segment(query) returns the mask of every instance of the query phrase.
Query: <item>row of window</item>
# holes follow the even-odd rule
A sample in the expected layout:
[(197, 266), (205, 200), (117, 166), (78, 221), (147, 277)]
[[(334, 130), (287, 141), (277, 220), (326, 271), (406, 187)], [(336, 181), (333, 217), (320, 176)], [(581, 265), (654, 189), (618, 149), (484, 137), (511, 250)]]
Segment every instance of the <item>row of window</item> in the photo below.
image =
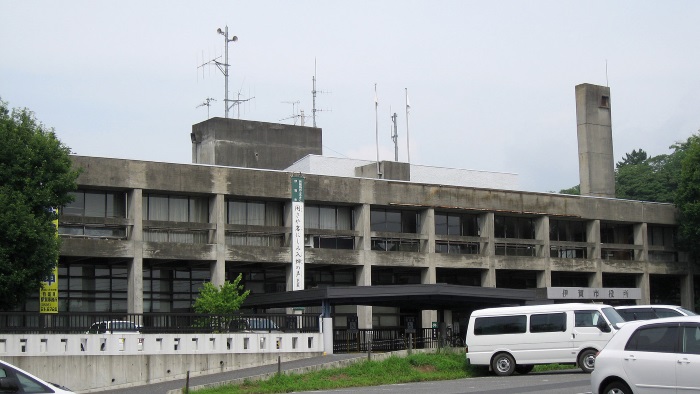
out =
[[(475, 335), (491, 335), (514, 334), (522, 334), (527, 332), (534, 333), (561, 332), (565, 332), (567, 325), (567, 314), (562, 312), (551, 313), (531, 314), (529, 320), (528, 326), (528, 315), (518, 315), (476, 318), (474, 324), (474, 331)], [(575, 327), (596, 327), (596, 322), (602, 319), (598, 311), (574, 311), (574, 321)]]
[[(185, 196), (143, 193), (143, 220), (206, 223), (210, 222), (210, 202), (208, 197)], [(78, 191), (73, 193), (74, 201), (63, 208), (63, 215), (112, 218), (127, 218), (127, 201), (125, 192)], [(226, 200), (226, 220), (227, 224), (254, 226), (284, 226), (284, 203), (279, 201), (230, 200)], [(311, 229), (340, 230), (354, 230), (355, 210), (350, 206), (305, 204), (305, 227)], [(371, 232), (421, 233), (421, 211), (372, 208), (370, 212)], [(448, 213), (436, 211), (434, 230), (437, 236), (482, 236), (483, 216), (478, 214), (460, 213)], [(494, 218), (494, 237), (509, 239), (536, 239), (537, 217), (508, 216), (497, 214)], [(549, 219), (549, 239), (553, 241), (572, 242), (587, 242), (587, 225), (586, 221)], [(605, 244), (634, 244), (634, 232), (632, 224), (601, 222), (600, 229), (601, 242)], [(675, 241), (675, 227), (648, 225), (648, 245), (673, 248)], [(122, 229), (76, 226), (63, 226), (63, 234), (74, 235), (123, 237)]]

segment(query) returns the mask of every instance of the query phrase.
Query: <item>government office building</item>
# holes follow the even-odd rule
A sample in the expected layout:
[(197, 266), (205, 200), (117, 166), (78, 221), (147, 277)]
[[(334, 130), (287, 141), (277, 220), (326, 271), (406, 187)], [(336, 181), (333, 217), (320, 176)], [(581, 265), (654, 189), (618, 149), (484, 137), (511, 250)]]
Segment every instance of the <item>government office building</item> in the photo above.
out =
[[(304, 177), (304, 288), (438, 284), (484, 288), (505, 294), (520, 289), (548, 289), (542, 302), (561, 302), (586, 290), (586, 301), (626, 304), (669, 303), (695, 310), (698, 270), (675, 248), (676, 208), (670, 204), (615, 199), (609, 88), (585, 84), (575, 87), (582, 196), (517, 191), (517, 175), (441, 168), (387, 161), (378, 162), (322, 157), (322, 130), (317, 128), (218, 118), (193, 125), (191, 136), (193, 165), (79, 156), (71, 156), (75, 167), (82, 168), (74, 201), (60, 212), (59, 228), (62, 244), (59, 266), (59, 311), (64, 312), (118, 312), (122, 313), (189, 312), (203, 282), (222, 284), (242, 274), (244, 286), (254, 295), (292, 291), (292, 176)], [(357, 315), (360, 328), (397, 328), (403, 326), (405, 316), (417, 316), (420, 326), (427, 327), (436, 319), (436, 310), (418, 310), (405, 303), (400, 305), (335, 305), (332, 311), (335, 327), (345, 327), (347, 316)], [(446, 315), (457, 323), (482, 304), (476, 299)], [(625, 298), (618, 289), (632, 290), (636, 297)]]

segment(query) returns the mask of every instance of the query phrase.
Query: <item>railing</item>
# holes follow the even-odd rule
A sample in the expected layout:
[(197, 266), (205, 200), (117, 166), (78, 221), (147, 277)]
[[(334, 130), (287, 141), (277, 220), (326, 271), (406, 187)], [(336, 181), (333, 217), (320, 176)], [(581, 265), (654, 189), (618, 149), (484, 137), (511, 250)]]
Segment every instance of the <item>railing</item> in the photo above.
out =
[(333, 335), (333, 347), (334, 353), (342, 353), (365, 352), (369, 350), (383, 352), (410, 349), (421, 349), (445, 347), (456, 347), (463, 346), (463, 342), (458, 335), (450, 335), (442, 340), (439, 336), (439, 329), (426, 328), (420, 329), (410, 336), (413, 343), (409, 342), (409, 335), (406, 334), (404, 329), (360, 329), (354, 332), (344, 329), (335, 329)]
[[(216, 333), (246, 331), (265, 332), (319, 332), (319, 316), (315, 314), (250, 314), (212, 315), (192, 313), (153, 313), (137, 314), (115, 313), (75, 313), (41, 314), (34, 312), (2, 312), (0, 316), (0, 333), (53, 333), (57, 334), (84, 333), (94, 330), (101, 330), (97, 323), (104, 322), (128, 322), (137, 330), (143, 333)], [(122, 327), (129, 325), (121, 323)]]

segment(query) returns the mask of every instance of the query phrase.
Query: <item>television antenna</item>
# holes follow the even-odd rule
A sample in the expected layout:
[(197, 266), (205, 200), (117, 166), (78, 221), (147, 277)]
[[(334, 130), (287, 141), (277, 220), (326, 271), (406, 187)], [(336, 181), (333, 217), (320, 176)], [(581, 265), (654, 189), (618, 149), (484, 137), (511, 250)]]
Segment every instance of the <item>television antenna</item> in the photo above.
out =
[[(397, 119), (397, 115), (395, 111), (390, 117), (392, 122), (391, 138), (394, 143), (395, 149), (395, 161), (397, 162), (399, 161), (398, 156), (398, 138)], [(391, 114), (391, 110), (390, 108), (390, 112)]]
[(291, 116), (281, 119), (279, 120), (281, 121), (290, 120), (288, 119), (293, 119), (293, 124), (296, 125), (297, 118), (301, 118), (301, 126), (304, 126), (304, 120), (306, 116), (304, 115), (304, 111), (302, 110), (301, 109), (299, 114), (297, 114), (297, 107), (300, 103), (300, 101), (285, 101), (281, 103), (292, 104), (293, 109), (292, 114)]
[(316, 112), (328, 111), (330, 110), (316, 109), (316, 97), (317, 93), (330, 93), (323, 91), (316, 91), (316, 59), (314, 59), (314, 74), (312, 78), (312, 113), (313, 127), (315, 128), (317, 127), (316, 118)]
[(210, 119), (209, 111), (211, 104), (212, 101), (217, 101), (213, 98), (208, 97), (208, 98), (204, 99), (206, 100), (195, 108), (197, 108), (205, 106), (207, 107), (207, 119)]
[[(236, 119), (240, 119), (240, 105), (255, 98), (254, 96), (246, 99), (241, 99), (241, 91), (243, 86), (243, 82), (240, 88), (237, 93), (237, 99), (231, 100), (232, 104), (232, 106), (236, 106), (237, 108), (237, 112)], [(245, 77), (244, 80), (245, 82)]]

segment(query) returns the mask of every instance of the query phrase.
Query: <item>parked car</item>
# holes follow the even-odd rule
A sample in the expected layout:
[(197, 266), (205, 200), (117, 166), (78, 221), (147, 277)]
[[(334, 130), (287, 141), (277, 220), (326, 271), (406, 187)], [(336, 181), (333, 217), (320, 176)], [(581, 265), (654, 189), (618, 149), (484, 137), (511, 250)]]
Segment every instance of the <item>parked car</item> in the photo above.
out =
[(236, 318), (229, 325), (229, 330), (232, 332), (243, 332), (266, 333), (275, 332), (277, 333), (282, 332), (275, 322), (266, 318)]
[(42, 394), (46, 393), (63, 394), (76, 394), (66, 388), (54, 383), (47, 382), (15, 366), (0, 360), (0, 392), (8, 392), (33, 393)]
[(592, 394), (626, 394), (694, 392), (700, 392), (700, 316), (683, 316), (677, 317), (638, 321), (626, 323), (597, 356), (594, 370), (591, 376)]
[(615, 308), (622, 317), (627, 321), (645, 320), (669, 317), (684, 316), (694, 316), (698, 314), (679, 306), (669, 305), (634, 305), (630, 306), (619, 306)]
[(535, 365), (556, 363), (565, 364), (576, 364), (585, 372), (589, 373), (594, 369), (596, 353), (603, 348), (624, 321), (612, 306), (600, 304), (566, 303), (560, 304), (491, 308), (476, 310), (471, 314), (466, 335), (466, 355), (468, 364), (487, 366), (497, 375), (507, 376), (517, 372), (522, 374), (530, 372)]
[(111, 334), (115, 333), (122, 334), (126, 333), (133, 334), (141, 334), (141, 327), (135, 323), (130, 321), (100, 321), (102, 322), (97, 322), (91, 325), (86, 334), (103, 334), (107, 333)]

